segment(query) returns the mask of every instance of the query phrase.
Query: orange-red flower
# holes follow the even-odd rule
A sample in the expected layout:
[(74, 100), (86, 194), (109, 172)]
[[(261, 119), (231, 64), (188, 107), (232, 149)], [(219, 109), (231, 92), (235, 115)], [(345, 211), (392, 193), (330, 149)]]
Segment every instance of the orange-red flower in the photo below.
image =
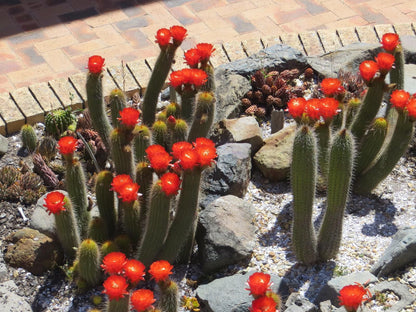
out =
[(371, 294), (368, 289), (364, 288), (362, 285), (358, 283), (354, 285), (350, 285), (343, 287), (340, 291), (340, 296), (338, 297), (340, 301), (340, 305), (344, 306), (347, 311), (356, 311), (361, 304), (371, 298)]
[(406, 107), (406, 112), (407, 110), (408, 115), (411, 119), (411, 120), (415, 121), (416, 119), (416, 98), (411, 98), (408, 103)]
[(64, 206), (65, 204), (65, 195), (58, 191), (54, 191), (49, 193), (48, 193), (46, 197), (45, 198), (45, 204), (42, 206), (46, 207), (46, 209), (49, 215), (52, 213), (54, 214), (58, 214), (62, 211), (66, 210)]
[(362, 77), (365, 81), (369, 81), (372, 80), (376, 73), (378, 72), (379, 68), (376, 62), (375, 62), (371, 60), (366, 60), (361, 63), (359, 67), (360, 73)]
[(208, 77), (205, 71), (204, 71), (200, 69), (192, 69), (191, 75), (188, 81), (188, 83), (194, 85), (195, 87), (199, 87), (203, 85), (206, 81)]
[(177, 174), (169, 172), (167, 172), (161, 177), (160, 181), (162, 189), (162, 190), (166, 195), (167, 196), (173, 196), (177, 194), (178, 193), (181, 182), (181, 180)]
[(335, 98), (324, 98), (320, 100), (320, 106), (319, 108), (320, 114), (323, 118), (326, 121), (331, 119), (338, 113), (339, 103)]
[(98, 55), (94, 55), (90, 57), (89, 56), (88, 64), (88, 68), (90, 73), (96, 74), (101, 73), (103, 68), (105, 59)]
[(110, 300), (118, 300), (122, 298), (129, 293), (127, 292), (128, 284), (125, 278), (119, 275), (111, 275), (104, 281), (103, 285), (105, 289), (104, 289), (103, 293), (107, 294)]
[(391, 54), (390, 53), (380, 52), (375, 59), (376, 59), (376, 62), (381, 72), (385, 74), (391, 69), (395, 61), (395, 57)]
[(214, 161), (214, 160), (217, 156), (216, 152), (216, 148), (211, 146), (205, 145), (201, 145), (203, 146), (197, 146), (196, 145), (195, 150), (198, 156), (198, 162), (201, 167), (210, 166)]
[(305, 110), (307, 100), (303, 98), (293, 98), (287, 103), (289, 113), (290, 113), (293, 118), (297, 118), (302, 116)]
[(201, 58), (201, 61), (205, 62), (209, 61), (209, 59), (212, 54), (215, 50), (213, 47), (213, 45), (208, 43), (201, 43), (197, 44), (196, 48), (198, 51)]
[(254, 300), (250, 309), (250, 312), (276, 312), (276, 303), (272, 298), (264, 296)]
[(125, 262), (125, 263), (123, 267), (124, 275), (131, 283), (135, 284), (142, 280), (144, 280), (145, 271), (145, 267), (143, 263), (135, 259), (130, 259)]
[(123, 124), (130, 127), (133, 127), (138, 123), (140, 115), (140, 112), (136, 109), (132, 107), (126, 107), (121, 111), (119, 112), (120, 116), (121, 117), (117, 119), (121, 121), (122, 125)]
[(154, 299), (154, 295), (152, 291), (147, 289), (139, 289), (135, 291), (134, 291), (131, 296), (131, 303), (134, 309), (138, 312), (144, 312), (148, 310), (156, 300)]
[(159, 173), (163, 172), (167, 170), (172, 159), (172, 157), (165, 151), (151, 154), (147, 154), (148, 160), (149, 158), (150, 165), (155, 171)]
[(173, 267), (168, 261), (164, 260), (158, 260), (160, 261), (153, 262), (150, 266), (149, 272), (155, 280), (157, 282), (161, 281), (165, 281), (172, 272)]
[(172, 145), (172, 154), (175, 159), (179, 159), (179, 157), (181, 153), (183, 150), (192, 149), (193, 147), (191, 143), (184, 141), (179, 141), (181, 142), (177, 142)]
[(410, 98), (410, 94), (407, 92), (403, 90), (395, 90), (391, 93), (390, 100), (391, 104), (395, 107), (402, 110), (405, 108)]
[(211, 140), (207, 138), (203, 137), (198, 137), (193, 144), (195, 148), (198, 147), (207, 146), (211, 147), (215, 147), (215, 143)]
[(207, 76), (206, 72), (200, 69), (192, 68), (186, 68), (181, 70), (172, 72), (170, 75), (170, 84), (172, 87), (177, 88), (183, 85), (194, 85), (195, 87), (199, 87), (201, 86), (206, 82)]
[(165, 148), (163, 146), (156, 144), (154, 144), (147, 147), (145, 151), (148, 157), (153, 157), (151, 156), (162, 152), (166, 152)]
[(179, 164), (183, 170), (191, 170), (196, 166), (198, 165), (198, 153), (193, 149), (185, 149), (180, 152), (180, 153), (178, 157), (179, 161)]
[(111, 252), (104, 257), (102, 262), (101, 267), (107, 274), (118, 274), (122, 272), (123, 268), (127, 261), (126, 255), (124, 253), (120, 252)]
[(71, 136), (64, 136), (66, 137), (62, 137), (58, 142), (58, 148), (61, 154), (63, 155), (67, 155), (72, 154), (75, 152), (77, 145), (77, 139)]
[(398, 34), (393, 33), (387, 33), (382, 36), (381, 44), (386, 51), (394, 51), (398, 44), (400, 43)]
[(187, 50), (184, 54), (184, 58), (187, 64), (192, 68), (193, 68), (197, 67), (201, 59), (198, 49), (194, 48)]
[(171, 35), (170, 30), (165, 28), (162, 28), (158, 30), (156, 36), (156, 41), (159, 45), (161, 48), (165, 47), (170, 43)]
[(336, 78), (326, 78), (322, 80), (321, 85), (321, 89), (323, 93), (327, 96), (330, 96), (338, 94), (345, 92), (345, 90), (340, 80)]
[(260, 272), (256, 272), (251, 275), (247, 283), (250, 288), (249, 288), (245, 290), (249, 290), (251, 295), (256, 296), (254, 297), (264, 296), (266, 292), (271, 290), (270, 287), (271, 285), (270, 280), (270, 276), (271, 275)]
[(308, 100), (307, 100), (306, 104), (305, 111), (309, 118), (310, 118), (313, 120), (319, 120), (321, 115), (320, 116), (320, 111), (321, 103), (320, 99), (313, 98)]
[(180, 45), (187, 35), (187, 31), (184, 27), (176, 25), (171, 27), (170, 28), (170, 32), (175, 44)]
[(136, 200), (138, 196), (139, 187), (140, 187), (137, 183), (131, 182), (129, 182), (122, 185), (121, 185), (120, 189), (118, 193), (118, 198), (122, 199), (123, 202), (131, 202)]
[(133, 183), (133, 181), (130, 175), (125, 174), (121, 174), (114, 177), (111, 184), (112, 188), (110, 189), (118, 193), (120, 192), (122, 185), (126, 184), (127, 183)]

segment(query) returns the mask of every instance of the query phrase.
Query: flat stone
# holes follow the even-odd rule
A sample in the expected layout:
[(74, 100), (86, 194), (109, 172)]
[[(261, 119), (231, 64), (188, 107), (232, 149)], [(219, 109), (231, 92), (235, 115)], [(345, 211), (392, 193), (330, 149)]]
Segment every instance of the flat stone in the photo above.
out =
[(371, 289), (372, 294), (377, 292), (381, 293), (389, 291), (394, 293), (400, 298), (399, 301), (387, 309), (390, 312), (398, 312), (403, 311), (406, 307), (410, 305), (415, 301), (415, 297), (409, 290), (406, 286), (397, 281), (384, 281), (374, 285)]
[(146, 88), (150, 79), (151, 72), (150, 70), (143, 60), (138, 60), (140, 61), (127, 62), (127, 66), (130, 70), (132, 73), (134, 78), (138, 83), (142, 90)]
[(267, 48), (278, 44), (282, 44), (282, 42), (279, 36), (273, 35), (274, 36), (261, 37), (261, 41), (264, 48)]
[(137, 83), (134, 78), (125, 64), (123, 65), (125, 66), (119, 65), (121, 66), (111, 66), (107, 67), (107, 69), (109, 73), (115, 82), (118, 88), (126, 93), (127, 96), (129, 97), (136, 92), (140, 90), (140, 86)]
[(395, 33), (393, 26), (390, 24), (378, 24), (374, 26), (379, 38), (383, 38), (381, 37), (386, 33)]
[(17, 107), (14, 102), (11, 98), (9, 93), (2, 93), (0, 96), (0, 113), (2, 117), (6, 123), (6, 130), (7, 134), (9, 134), (20, 131), (21, 126), (25, 124), (24, 116)]
[(86, 84), (86, 73), (79, 73), (69, 77), (69, 79), (71, 83), (81, 97), (84, 103), (85, 102), (87, 101)]
[(303, 54), (305, 53), (304, 48), (299, 38), (299, 35), (295, 33), (284, 33), (280, 35), (280, 38), (283, 44), (291, 47)]
[(259, 50), (263, 49), (263, 47), (259, 39), (250, 39), (248, 40), (243, 40), (241, 43), (243, 47), (243, 49), (248, 56), (258, 53)]
[(284, 310), (287, 312), (315, 312), (317, 311), (317, 307), (312, 303), (308, 300), (297, 293), (292, 293), (288, 298), (285, 304), (287, 308)]
[(337, 32), (339, 37), (341, 41), (342, 46), (346, 46), (351, 44), (354, 43), (358, 42), (358, 38), (355, 32), (354, 28), (350, 27), (344, 27), (346, 28), (341, 28), (337, 29)]
[(0, 157), (7, 153), (8, 149), (8, 139), (2, 135), (0, 133)]
[(34, 84), (30, 86), (29, 87), (30, 90), (36, 98), (37, 100), (45, 111), (45, 112), (49, 112), (53, 110), (60, 109), (64, 108), (63, 107), (61, 103), (50, 87), (47, 82), (42, 82), (40, 83)]
[(243, 59), (247, 57), (247, 56), (242, 47), (240, 41), (235, 41), (231, 42), (227, 42), (223, 43), (223, 47), (227, 55), (231, 61), (234, 61)]
[(321, 43), (317, 33), (312, 31), (310, 32), (304, 32), (299, 34), (301, 40), (304, 48), (308, 56), (316, 55), (320, 55), (324, 53), (324, 50)]
[(0, 283), (0, 303), (2, 311), (26, 312), (32, 312), (32, 309), (29, 303), (22, 297), (16, 294), (18, 290), (17, 285), (11, 280)]
[(26, 87), (11, 91), (11, 96), (17, 105), (25, 116), (25, 123), (32, 124), (39, 122), (44, 122), (44, 111), (42, 108)]
[(325, 52), (326, 53), (334, 51), (342, 47), (340, 40), (337, 35), (335, 31), (336, 30), (329, 30), (323, 29), (317, 31), (323, 45)]
[(48, 82), (49, 85), (57, 96), (64, 107), (67, 108), (69, 107), (74, 109), (78, 109), (83, 107), (84, 100), (79, 96), (77, 92), (67, 78), (58, 78)]
[(377, 37), (376, 32), (373, 26), (369, 25), (365, 25), (367, 26), (357, 26), (356, 29), (358, 35), (360, 40), (360, 42), (367, 43), (379, 43), (379, 39)]
[(400, 37), (401, 38), (404, 36), (413, 36), (414, 38), (414, 33), (410, 23), (405, 23), (403, 24), (394, 24), (394, 27), (395, 31)]
[(223, 49), (221, 44), (214, 44), (214, 48), (215, 50), (214, 52), (210, 58), (210, 62), (214, 68), (215, 68), (221, 65), (226, 64), (230, 62), (228, 58)]

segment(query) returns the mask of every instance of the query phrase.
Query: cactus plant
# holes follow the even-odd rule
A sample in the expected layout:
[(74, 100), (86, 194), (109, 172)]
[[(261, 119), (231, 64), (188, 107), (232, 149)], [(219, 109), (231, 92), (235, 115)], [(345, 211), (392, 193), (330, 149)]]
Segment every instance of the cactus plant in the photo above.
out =
[(30, 153), (34, 152), (36, 148), (38, 142), (36, 134), (32, 126), (28, 124), (26, 124), (21, 127), (21, 137), (23, 145), (23, 147), (27, 149)]
[(69, 110), (62, 109), (58, 109), (50, 112), (45, 116), (45, 130), (47, 134), (52, 135), (55, 139), (59, 139), (61, 135), (65, 133), (65, 131), (70, 130), (74, 131), (76, 126), (76, 118), (73, 113)]
[(78, 249), (78, 268), (79, 274), (81, 279), (91, 286), (96, 286), (99, 282), (101, 278), (100, 261), (101, 259), (99, 247), (95, 241), (91, 239), (85, 239), (80, 245)]

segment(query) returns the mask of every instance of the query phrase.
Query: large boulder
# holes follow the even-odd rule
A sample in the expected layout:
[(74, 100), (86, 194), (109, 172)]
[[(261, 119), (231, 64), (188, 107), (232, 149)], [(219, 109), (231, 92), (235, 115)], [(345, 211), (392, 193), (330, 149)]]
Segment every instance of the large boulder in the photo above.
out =
[[(249, 272), (245, 274), (234, 274), (236, 275), (221, 278), (200, 286), (196, 290), (196, 295), (201, 305), (201, 312), (245, 312), (249, 311), (253, 298), (246, 289), (246, 284), (252, 272)], [(284, 280), (276, 275), (270, 273), (272, 285), (271, 288), (273, 292), (277, 293), (281, 296), (287, 296), (289, 291), (288, 287)]]
[(203, 178), (201, 184), (201, 193), (200, 204), (203, 209), (211, 202), (220, 196), (231, 195), (242, 197), (245, 195), (251, 176), (251, 170), (252, 166), (251, 161), (251, 145), (247, 143), (229, 143), (217, 147), (217, 151), (218, 157), (215, 166), (204, 171)]
[(202, 270), (207, 273), (211, 273), (228, 265), (235, 264), (241, 261), (249, 261), (256, 243), (255, 232), (256, 229), (253, 220), (255, 216), (255, 208), (248, 202), (235, 196), (228, 195), (217, 199), (206, 207), (200, 214), (197, 235), (198, 249)]
[(27, 228), (23, 228), (9, 235), (5, 240), (8, 244), (4, 256), (5, 261), (12, 267), (23, 268), (35, 275), (40, 275), (53, 267), (57, 264), (62, 262), (62, 253), (59, 245), (51, 238), (43, 234), (36, 230)]
[(265, 139), (265, 143), (255, 155), (253, 159), (255, 165), (266, 178), (273, 182), (281, 181), (287, 179), (289, 176), (292, 152), (294, 137), (295, 137), (296, 125), (292, 124), (284, 128), (278, 132)]
[(406, 228), (398, 231), (394, 236), (389, 246), (377, 262), (371, 269), (371, 273), (372, 273), (378, 276), (385, 276), (395, 271), (403, 268), (407, 265), (416, 261), (416, 228)]

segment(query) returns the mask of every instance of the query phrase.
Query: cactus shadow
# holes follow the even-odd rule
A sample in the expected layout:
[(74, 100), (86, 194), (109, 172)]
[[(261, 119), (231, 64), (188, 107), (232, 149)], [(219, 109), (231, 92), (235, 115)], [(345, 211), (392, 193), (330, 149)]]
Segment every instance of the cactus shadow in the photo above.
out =
[[(390, 200), (374, 196), (367, 197), (354, 195), (347, 206), (347, 211), (352, 214), (358, 216), (366, 216), (374, 211), (374, 219), (372, 223), (368, 223), (364, 224), (361, 230), (362, 234), (368, 236), (375, 236), (390, 237), (394, 235), (398, 230), (397, 226), (394, 223), (394, 219), (397, 212), (397, 208), (394, 205)], [(366, 205), (358, 205), (364, 208), (355, 211), (356, 204), (364, 201)]]

